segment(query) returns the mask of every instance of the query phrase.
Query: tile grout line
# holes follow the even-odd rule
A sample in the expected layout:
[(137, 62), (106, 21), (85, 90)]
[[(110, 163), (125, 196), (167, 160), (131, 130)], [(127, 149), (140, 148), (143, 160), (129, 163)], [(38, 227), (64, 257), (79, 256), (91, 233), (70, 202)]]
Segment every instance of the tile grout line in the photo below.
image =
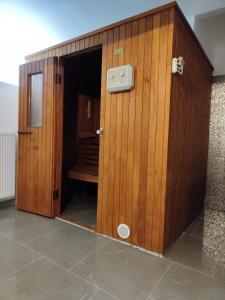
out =
[[(207, 277), (207, 278), (219, 280), (221, 281), (220, 279), (213, 276), (213, 271), (212, 269), (211, 275), (200, 271), (200, 270), (195, 269), (191, 267), (187, 266), (175, 261), (172, 261), (173, 263), (174, 264), (182, 267), (186, 269), (194, 272)], [(214, 265), (213, 267), (215, 267)]]
[(61, 225), (63, 226), (60, 226), (54, 229), (50, 230), (49, 230), (46, 232), (37, 236), (37, 237), (31, 239), (25, 242), (19, 241), (18, 241), (15, 239), (11, 237), (8, 234), (1, 232), (0, 233), (6, 237), (11, 238), (11, 239), (20, 243), (23, 245), (26, 245), (24, 244), (29, 243), (41, 237), (48, 235), (50, 233), (55, 232), (65, 227), (65, 225)]
[[(13, 239), (14, 238), (7, 237), (11, 240), (31, 251), (39, 255), (40, 257), (36, 260), (35, 260), (28, 264), (22, 267), (21, 269), (22, 270), (38, 261), (39, 261), (42, 259), (44, 259), (53, 264), (57, 266), (61, 269), (65, 271), (73, 276), (78, 278), (90, 285), (103, 292), (107, 294), (117, 300), (121, 300), (118, 298), (117, 298), (98, 286), (97, 284), (93, 284), (93, 283), (75, 273), (74, 273), (69, 269), (67, 269), (54, 261), (50, 259), (44, 255), (26, 245)], [(20, 271), (20, 269), (18, 269), (12, 274), (15, 274)], [(6, 278), (3, 278), (3, 280), (6, 280)], [(95, 252), (91, 253), (94, 254)], [(1, 278), (0, 280), (1, 282)]]
[(98, 252), (104, 248), (105, 247), (106, 247), (109, 242), (107, 244), (100, 247), (96, 250), (94, 250), (94, 251), (90, 253), (86, 256), (80, 259), (68, 269), (70, 271), (76, 266), (81, 263), (85, 261), (83, 260), (85, 260), (94, 254)]
[(53, 264), (63, 270), (70, 274), (74, 277), (76, 277), (80, 279), (89, 285), (90, 285), (97, 289), (98, 290), (100, 290), (112, 297), (118, 300), (119, 300), (119, 299), (112, 295), (100, 287), (96, 284), (94, 284), (91, 282), (90, 282), (86, 279), (75, 273), (74, 273), (68, 269), (67, 269), (54, 261), (43, 255), (42, 254), (42, 258)]
[(26, 244), (34, 241), (40, 238), (48, 235), (48, 234), (56, 232), (65, 227), (65, 225), (63, 225), (61, 226), (56, 228), (52, 230), (46, 232), (42, 234), (37, 237), (23, 243), (24, 242), (20, 242), (23, 244), (21, 245), (26, 245)]
[(151, 299), (152, 297), (152, 296), (155, 291), (158, 287), (160, 283), (167, 273), (171, 266), (172, 266), (173, 262), (171, 261), (162, 275), (156, 283), (152, 290), (147, 297), (148, 300), (150, 296)]
[(49, 234), (50, 232), (54, 232), (59, 230), (64, 226), (62, 226), (42, 234), (35, 238), (25, 242), (21, 242), (15, 239), (6, 233), (0, 232), (1, 235), (10, 240), (14, 242), (15, 242), (21, 246), (22, 246), (26, 247), (26, 243), (29, 243), (36, 240), (40, 237), (42, 237)]
[[(112, 297), (118, 300), (120, 299), (117, 298), (98, 286), (97, 284), (94, 284), (86, 279), (77, 274), (72, 272), (71, 270), (64, 267), (56, 262), (45, 256), (41, 254), (39, 255), (43, 256), (41, 257), (53, 264), (57, 266), (63, 270), (67, 272), (72, 275), (72, 276), (77, 277), (83, 281), (99, 290), (100, 290)], [(37, 253), (39, 254), (38, 251)]]
[[(5, 237), (21, 246), (22, 246), (34, 253), (37, 253), (40, 257), (18, 269), (13, 272), (12, 274), (16, 273), (34, 263), (42, 259), (45, 259), (51, 263), (55, 265), (74, 276), (79, 278), (90, 285), (116, 299), (119, 299), (114, 296), (110, 294), (103, 289), (99, 287), (98, 286), (98, 285), (88, 281), (77, 274), (72, 272), (71, 270), (77, 265), (86, 259), (90, 256), (104, 248), (108, 243), (100, 247), (81, 259), (71, 267), (68, 269), (65, 268), (59, 264), (53, 261), (52, 260), (26, 245), (26, 244), (51, 233), (51, 232), (55, 232), (65, 227), (65, 225), (61, 225), (63, 226), (58, 227), (55, 229), (48, 231), (45, 233), (35, 238), (24, 243), (20, 242), (1, 232), (0, 231), (0, 236)], [(149, 293), (148, 298), (152, 296), (152, 294), (156, 289), (161, 281), (164, 277), (168, 271), (170, 267), (174, 264), (195, 272), (200, 274), (209, 278), (212, 278), (221, 281), (221, 279), (214, 277), (214, 276), (216, 265), (213, 264), (214, 268), (210, 274), (205, 273), (191, 267), (187, 266), (168, 258), (163, 258), (164, 260), (169, 262), (169, 264), (166, 269), (162, 276), (158, 281), (151, 292)], [(194, 228), (192, 232), (192, 233), (189, 234), (185, 232), (183, 233), (185, 234), (192, 237), (192, 238), (199, 239), (198, 238), (192, 235), (196, 229), (197, 229), (200, 224), (202, 220), (202, 218), (201, 218)], [(4, 278), (0, 278), (0, 281), (6, 279)], [(104, 235), (99, 234), (99, 236), (103, 236), (104, 238)], [(109, 243), (110, 241), (112, 239), (109, 239)], [(7, 277), (9, 276), (11, 275), (7, 275)], [(130, 246), (129, 244), (128, 247)]]
[[(211, 263), (212, 265), (212, 271), (209, 272), (211, 273), (205, 273), (205, 272), (186, 265), (176, 261), (171, 258), (167, 257), (165, 257), (166, 260), (174, 263), (175, 264), (190, 270), (196, 272), (209, 278), (217, 279), (220, 280), (220, 279), (214, 276), (214, 274), (217, 264), (212, 261)], [(194, 239), (199, 241), (199, 238), (195, 236), (193, 236), (184, 232), (185, 233), (181, 236), (186, 235)], [(208, 258), (207, 255), (206, 258)]]
[[(37, 238), (31, 240), (24, 243), (21, 242), (5, 234), (1, 233), (0, 233), (3, 237), (7, 238), (12, 241), (16, 243), (22, 247), (24, 247), (30, 251), (36, 253), (40, 256), (47, 258), (47, 257), (43, 255), (39, 252), (26, 244), (31, 242), (35, 240), (42, 236), (44, 236), (48, 234), (49, 232), (47, 233), (42, 235)], [(90, 256), (94, 254), (102, 249), (110, 243), (110, 241), (109, 241), (104, 245), (103, 245), (96, 250), (94, 250), (86, 256), (80, 259), (73, 265), (69, 268), (68, 269), (64, 268), (69, 271), (84, 260), (88, 258)], [(64, 227), (66, 226), (64, 224), (63, 226), (52, 231), (50, 232), (55, 232), (59, 230)]]
[[(80, 259), (73, 265), (69, 268), (65, 268), (66, 270), (70, 270), (77, 265), (90, 256), (94, 254), (105, 247), (109, 242), (110, 244), (110, 241), (109, 241), (104, 245), (103, 245), (96, 250), (94, 250), (86, 256)], [(44, 235), (38, 237), (38, 238), (33, 239), (28, 242), (24, 243), (22, 243), (20, 244), (30, 250), (34, 251), (38, 254), (46, 258), (48, 257), (46, 257), (28, 245), (27, 244), (39, 238), (40, 237), (47, 235), (49, 232), (45, 234), (42, 234)], [(67, 225), (63, 225), (63, 226), (52, 231), (50, 232), (56, 232), (61, 229), (65, 227)]]
[(6, 280), (10, 278), (15, 274), (19, 272), (33, 264), (42, 259), (40, 256), (38, 257), (35, 259), (35, 258), (30, 262), (24, 265), (23, 267), (19, 268), (18, 268), (12, 272), (0, 278), (0, 281), (2, 281)]
[(78, 224), (71, 222), (67, 220), (62, 219), (58, 217), (56, 217), (56, 219), (69, 224), (71, 225), (79, 228), (92, 233), (97, 236), (108, 239), (109, 241), (113, 241), (122, 245), (124, 245), (131, 248), (136, 249), (139, 251), (146, 253), (159, 258), (162, 259), (164, 259), (162, 254), (157, 253), (140, 247), (133, 244), (131, 244), (123, 240), (120, 240), (110, 236), (104, 234), (93, 230)]
[(32, 239), (25, 242), (22, 242), (17, 240), (13, 238), (8, 234), (3, 232), (0, 232), (0, 236), (1, 235), (10, 239), (23, 245), (26, 245), (24, 244), (29, 243), (39, 238), (47, 235), (52, 232), (55, 232), (65, 227), (67, 225), (62, 225), (54, 229), (48, 231), (44, 233), (37, 236), (38, 237), (32, 238)]

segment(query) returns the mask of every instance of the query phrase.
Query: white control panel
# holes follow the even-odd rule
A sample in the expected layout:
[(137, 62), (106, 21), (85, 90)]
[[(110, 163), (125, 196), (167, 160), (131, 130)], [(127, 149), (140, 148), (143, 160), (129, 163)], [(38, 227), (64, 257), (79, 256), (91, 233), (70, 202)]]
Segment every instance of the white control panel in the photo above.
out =
[(130, 90), (134, 87), (134, 69), (132, 65), (125, 65), (117, 67), (108, 69), (107, 72), (107, 91), (110, 92), (116, 92)]

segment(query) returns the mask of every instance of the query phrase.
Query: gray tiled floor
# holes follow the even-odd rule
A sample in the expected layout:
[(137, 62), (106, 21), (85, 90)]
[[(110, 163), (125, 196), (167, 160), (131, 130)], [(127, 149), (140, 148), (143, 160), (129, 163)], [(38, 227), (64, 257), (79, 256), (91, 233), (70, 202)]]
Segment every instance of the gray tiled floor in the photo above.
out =
[(94, 228), (95, 226), (96, 228), (97, 210), (97, 195), (96, 197), (86, 194), (81, 194), (83, 195), (77, 194), (79, 195), (74, 195), (72, 199), (69, 200), (62, 214), (65, 217), (72, 221), (79, 222), (80, 224), (84, 224)]
[(133, 299), (140, 300), (144, 299), (153, 300), (220, 300), (225, 299), (225, 281), (224, 270), (221, 266), (213, 264), (202, 252), (202, 219), (198, 218), (167, 253), (163, 259), (131, 247), (63, 222), (40, 217), (17, 211), (13, 208), (5, 208), (0, 210), (0, 300), (71, 300), (78, 299), (82, 300)]

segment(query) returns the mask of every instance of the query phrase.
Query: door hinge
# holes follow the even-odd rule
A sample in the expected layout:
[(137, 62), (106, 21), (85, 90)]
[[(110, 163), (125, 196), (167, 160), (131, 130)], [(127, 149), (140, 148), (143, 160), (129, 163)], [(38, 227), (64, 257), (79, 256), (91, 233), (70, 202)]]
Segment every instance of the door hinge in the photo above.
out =
[(59, 190), (54, 190), (53, 193), (53, 200), (60, 198), (59, 197)]
[(57, 73), (56, 76), (56, 83), (60, 84), (61, 82), (61, 75)]

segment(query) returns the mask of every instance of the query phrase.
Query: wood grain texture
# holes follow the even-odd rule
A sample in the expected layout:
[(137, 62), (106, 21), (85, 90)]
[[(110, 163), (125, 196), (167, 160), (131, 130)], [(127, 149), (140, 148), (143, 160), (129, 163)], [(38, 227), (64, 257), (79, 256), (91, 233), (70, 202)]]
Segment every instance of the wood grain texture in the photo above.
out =
[(53, 190), (58, 192), (58, 196), (53, 202), (53, 215), (55, 216), (60, 214), (61, 210), (61, 202), (62, 180), (62, 167), (63, 133), (63, 121), (64, 97), (64, 67), (62, 62), (59, 58), (54, 64), (55, 68), (57, 64), (57, 70), (53, 71), (60, 76), (61, 81), (60, 84), (54, 84), (54, 97), (55, 101), (54, 101), (53, 124), (54, 129), (53, 133), (54, 145), (54, 185)]
[(166, 210), (164, 244), (164, 248), (167, 248), (174, 239), (181, 234), (203, 208), (205, 192), (208, 149), (209, 122), (211, 87), (212, 69), (208, 62), (202, 54), (201, 50), (198, 46), (193, 38), (188, 32), (188, 30), (180, 15), (176, 11), (174, 23), (174, 38), (173, 57), (183, 56), (186, 63), (183, 76), (173, 75), (172, 84), (170, 117), (168, 149), (168, 170), (166, 196)]
[[(54, 123), (53, 123), (55, 114), (54, 107), (55, 100), (54, 93), (56, 66), (55, 59), (49, 58), (43, 61), (37, 61), (23, 65), (20, 69), (20, 92), (19, 127), (19, 131), (32, 131), (32, 134), (25, 134), (19, 135), (19, 144), (18, 169), (17, 184), (18, 188), (17, 199), (17, 205), (18, 209), (27, 211), (50, 217), (54, 215), (52, 198), (54, 186), (54, 170), (55, 166), (54, 151)], [(30, 76), (36, 73), (43, 73), (43, 106), (42, 127), (37, 127), (31, 128), (29, 122), (30, 117), (29, 102)]]
[[(102, 50), (102, 63), (100, 127), (104, 128), (104, 133), (100, 140), (98, 190), (97, 231), (119, 239), (117, 232), (118, 223), (126, 223), (131, 229), (131, 235), (127, 242), (160, 253), (179, 235), (202, 207), (205, 187), (206, 174), (210, 92), (212, 68), (190, 28), (175, 3), (169, 5), (118, 23), (27, 57), (29, 62), (53, 55), (67, 57), (101, 46)], [(135, 67), (135, 87), (130, 91), (112, 94), (106, 91), (106, 69), (129, 63)], [(172, 75), (171, 68), (172, 57), (183, 55), (186, 62), (184, 76)], [(52, 96), (48, 89), (55, 89), (47, 76), (45, 95), (49, 100)], [(23, 142), (19, 150), (20, 154), (33, 142), (31, 137)], [(27, 171), (25, 165), (21, 165), (21, 171), (24, 175), (23, 182), (31, 171), (33, 161)], [(42, 184), (50, 181), (51, 176), (40, 170)], [(38, 139), (48, 140), (52, 131), (40, 132)], [(56, 116), (49, 116), (49, 124), (61, 116), (62, 101)], [(55, 174), (58, 189), (60, 190), (60, 166)], [(26, 114), (26, 107), (20, 99), (20, 116)], [(113, 54), (116, 48), (123, 48), (123, 53), (119, 55)], [(21, 66), (21, 85), (24, 85), (24, 70)], [(44, 168), (45, 156), (42, 151), (41, 167)], [(46, 150), (49, 154), (53, 146), (49, 144)], [(57, 161), (60, 165), (60, 151), (59, 149)], [(38, 198), (41, 191), (40, 185), (37, 189)], [(23, 129), (24, 121), (20, 119), (20, 125)], [(24, 91), (20, 90), (22, 100)], [(58, 140), (62, 140), (59, 133)], [(51, 67), (48, 72), (52, 72)]]
[[(104, 135), (100, 138), (99, 145), (99, 168), (98, 189), (98, 199), (97, 220), (97, 224), (98, 228), (101, 228), (102, 224), (103, 208), (103, 197), (104, 193), (103, 186), (105, 176), (103, 176), (104, 172), (104, 156), (106, 152), (105, 147), (104, 139)], [(104, 32), (102, 39), (102, 69), (101, 90), (101, 96), (100, 117), (100, 127), (105, 129), (104, 130), (105, 132), (106, 128), (104, 127), (106, 114), (105, 115), (106, 109), (106, 76), (103, 75), (106, 74), (107, 70), (107, 36), (108, 36), (107, 32)]]
[[(107, 31), (107, 37), (103, 41), (103, 54), (107, 59), (107, 68), (126, 63), (132, 64), (135, 69), (135, 88), (130, 92), (111, 94), (104, 91), (101, 100), (105, 103), (103, 112), (104, 116), (104, 135), (102, 140), (104, 149), (103, 154), (103, 167), (100, 171), (100, 178), (99, 187), (102, 192), (98, 205), (98, 209), (101, 214), (101, 221), (97, 225), (97, 231), (118, 238), (117, 229), (118, 224), (125, 223), (131, 227), (131, 235), (128, 242), (162, 253), (163, 245), (164, 204), (166, 169), (161, 160), (166, 154), (163, 142), (165, 137), (163, 132), (168, 130), (168, 124), (163, 121), (165, 115), (169, 114), (168, 105), (170, 94), (166, 92), (172, 65), (167, 62), (172, 60), (172, 40), (168, 40), (172, 35), (170, 10), (133, 21), (129, 24)], [(120, 56), (113, 55), (113, 49), (124, 47), (124, 53)], [(106, 73), (102, 71), (102, 83), (105, 82)], [(161, 69), (163, 76), (158, 76)], [(165, 184), (162, 185), (162, 176)]]
[[(74, 38), (70, 40), (66, 41), (37, 52), (26, 56), (26, 62), (30, 62), (42, 58), (50, 57), (55, 55), (58, 56), (62, 56), (62, 50), (64, 46), (73, 45), (75, 44), (78, 45), (81, 43), (84, 44), (84, 39), (90, 37), (92, 40), (94, 37), (94, 45), (101, 45), (102, 43), (103, 33), (113, 28), (130, 23), (135, 20), (138, 20), (145, 17), (173, 8), (181, 15), (186, 27), (188, 28), (189, 33), (193, 38), (201, 51), (208, 61), (208, 63), (212, 66), (208, 58), (207, 57), (205, 52), (188, 22), (185, 18), (181, 10), (176, 1), (169, 3), (144, 12), (140, 14), (136, 15), (115, 23), (109, 25), (96, 30)], [(72, 46), (70, 49), (70, 53), (74, 53), (74, 49)], [(79, 51), (77, 48), (75, 51)], [(59, 49), (61, 49), (60, 54)]]

